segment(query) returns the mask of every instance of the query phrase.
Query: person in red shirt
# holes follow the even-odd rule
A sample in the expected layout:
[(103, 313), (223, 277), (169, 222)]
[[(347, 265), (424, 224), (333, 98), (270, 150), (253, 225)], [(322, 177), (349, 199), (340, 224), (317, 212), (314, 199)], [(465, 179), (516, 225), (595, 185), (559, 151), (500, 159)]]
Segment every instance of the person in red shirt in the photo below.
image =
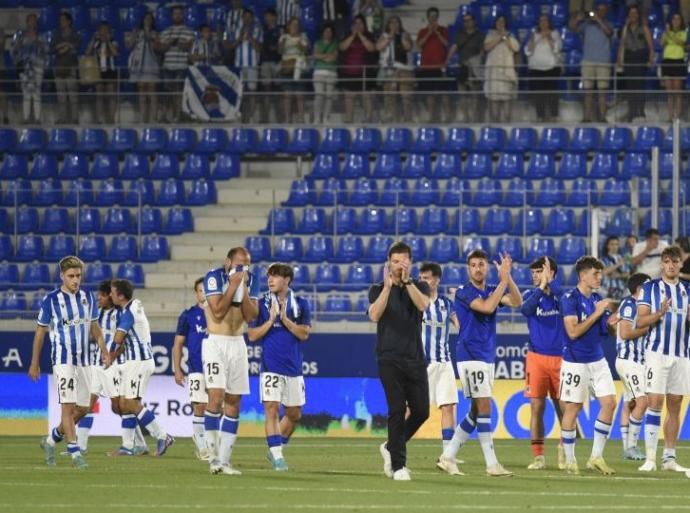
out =
[[(426, 11), (428, 24), (417, 33), (417, 45), (421, 50), (421, 64), (418, 73), (418, 91), (430, 93), (425, 97), (430, 121), (440, 121), (440, 112), (437, 116), (436, 109), (437, 104), (436, 97), (441, 96), (442, 112), (450, 114), (450, 107), (448, 95), (439, 93), (449, 91), (449, 85), (445, 78), (445, 65), (449, 42), (448, 28), (438, 24), (439, 10), (435, 7), (431, 7)], [(451, 122), (451, 118), (445, 121)]]
[(350, 34), (338, 44), (342, 55), (340, 72), (341, 78), (340, 86), (344, 91), (345, 114), (344, 119), (347, 124), (353, 122), (354, 118), (355, 99), (361, 96), (365, 122), (371, 122), (373, 110), (372, 95), (371, 91), (375, 85), (375, 80), (370, 79), (367, 75), (367, 67), (370, 61), (370, 56), (376, 49), (373, 37), (367, 31), (365, 18), (361, 15), (356, 15), (353, 21)]

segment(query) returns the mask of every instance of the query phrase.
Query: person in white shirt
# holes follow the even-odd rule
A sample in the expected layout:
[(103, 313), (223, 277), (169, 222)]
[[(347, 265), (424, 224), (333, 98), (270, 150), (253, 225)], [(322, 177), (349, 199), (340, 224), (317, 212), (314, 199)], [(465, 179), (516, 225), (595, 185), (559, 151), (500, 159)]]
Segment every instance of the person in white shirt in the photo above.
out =
[(532, 99), (535, 105), (538, 121), (555, 121), (558, 116), (558, 78), (561, 74), (560, 60), (560, 54), (562, 46), (562, 41), (558, 32), (552, 28), (548, 15), (541, 15), (537, 27), (532, 34), (525, 49), (528, 60), (528, 68), (530, 80), (530, 90), (534, 92)]
[(654, 228), (650, 228), (645, 233), (645, 240), (637, 243), (633, 248), (632, 257), (632, 263), (636, 268), (636, 272), (647, 274), (653, 279), (660, 277), (661, 253), (669, 244), (661, 239), (660, 232)]

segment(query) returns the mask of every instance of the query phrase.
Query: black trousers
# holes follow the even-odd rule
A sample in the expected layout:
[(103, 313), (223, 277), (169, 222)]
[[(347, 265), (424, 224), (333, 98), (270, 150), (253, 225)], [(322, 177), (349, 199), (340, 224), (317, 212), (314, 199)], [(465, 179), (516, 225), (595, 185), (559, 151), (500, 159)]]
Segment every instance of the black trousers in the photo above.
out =
[[(425, 363), (413, 363), (409, 364), (386, 361), (378, 361), (379, 375), (385, 392), (388, 408), (388, 438), (387, 447), (391, 456), (393, 472), (400, 469), (406, 465), (406, 441), (412, 437), (429, 416), (429, 389), (427, 372)], [(405, 419), (406, 410), (409, 406), (410, 412), (409, 418)]]
[(532, 99), (535, 105), (538, 119), (543, 120), (548, 117), (554, 118), (558, 116), (558, 95), (556, 91), (558, 90), (558, 81), (561, 74), (561, 69), (558, 67), (548, 70), (537, 70), (529, 69), (530, 85), (530, 90), (535, 91)]

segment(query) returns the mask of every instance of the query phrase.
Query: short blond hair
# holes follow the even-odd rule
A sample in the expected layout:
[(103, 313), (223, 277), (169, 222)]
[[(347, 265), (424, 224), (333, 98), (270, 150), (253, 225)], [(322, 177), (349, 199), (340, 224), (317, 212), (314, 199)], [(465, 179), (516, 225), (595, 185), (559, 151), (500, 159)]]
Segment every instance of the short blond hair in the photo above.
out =
[(60, 272), (63, 273), (70, 269), (77, 268), (83, 271), (84, 265), (83, 261), (76, 256), (71, 255), (63, 258), (59, 262)]

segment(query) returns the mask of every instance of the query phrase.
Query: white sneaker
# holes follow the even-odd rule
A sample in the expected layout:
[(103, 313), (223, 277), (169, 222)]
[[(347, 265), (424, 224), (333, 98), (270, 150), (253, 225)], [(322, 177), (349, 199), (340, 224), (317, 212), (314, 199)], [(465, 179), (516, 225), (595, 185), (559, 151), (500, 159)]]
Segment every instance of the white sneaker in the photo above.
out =
[(442, 454), (435, 464), (437, 468), (444, 471), (450, 475), (456, 475), (461, 476), (465, 474), (459, 470), (455, 459), (446, 458)]
[(210, 463), (210, 473), (215, 475), (216, 474), (220, 474), (222, 471), (223, 466), (222, 465), (219, 460), (212, 460)]
[(383, 467), (383, 471), (387, 478), (394, 478), (394, 471), (393, 473), (391, 458), (390, 453), (386, 447), (386, 442), (384, 442), (379, 446), (379, 450), (384, 462)]
[(411, 477), (409, 471), (406, 467), (402, 467), (404, 468), (399, 469), (393, 473), (392, 479), (398, 481), (411, 481)]
[(662, 462), (661, 470), (664, 471), (687, 472), (689, 469), (678, 464), (675, 459), (672, 458)]
[(536, 456), (533, 461), (533, 462), (528, 465), (527, 469), (530, 470), (541, 470), (546, 469), (545, 457), (542, 455), (540, 456)]
[(228, 475), (241, 475), (242, 473), (231, 465), (232, 464), (228, 464), (226, 465), (222, 465), (221, 468), (220, 472), (216, 472), (219, 474)]
[(653, 461), (647, 460), (646, 462), (639, 467), (638, 466), (638, 471), (645, 472), (652, 472), (657, 470), (657, 465), (655, 461)]
[(513, 472), (506, 470), (499, 462), (494, 465), (486, 468), (486, 475), (493, 477), (506, 477), (513, 476)]

